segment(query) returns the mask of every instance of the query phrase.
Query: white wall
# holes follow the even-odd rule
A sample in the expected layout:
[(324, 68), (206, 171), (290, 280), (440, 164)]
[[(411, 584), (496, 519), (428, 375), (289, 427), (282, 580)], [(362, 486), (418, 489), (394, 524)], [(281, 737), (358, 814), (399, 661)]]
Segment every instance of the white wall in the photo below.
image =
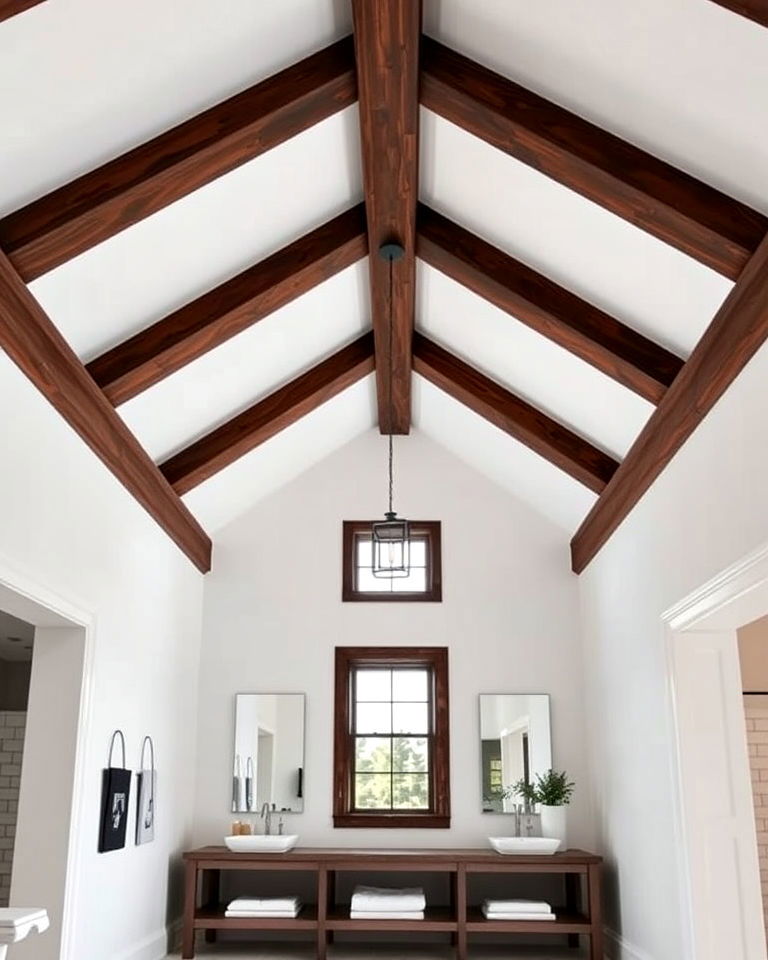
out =
[[(439, 604), (341, 603), (341, 520), (375, 518), (384, 511), (386, 491), (386, 440), (371, 430), (263, 502), (217, 536), (215, 568), (205, 581), (204, 634), (200, 676), (199, 744), (195, 836), (199, 843), (219, 842), (229, 824), (233, 698), (238, 691), (307, 692), (305, 813), (289, 817), (288, 827), (307, 844), (333, 845), (388, 844), (430, 845), (483, 844), (487, 835), (509, 830), (509, 820), (481, 813), (478, 693), (484, 692), (548, 692), (551, 696), (554, 764), (567, 768), (579, 787), (572, 810), (574, 843), (591, 843), (588, 815), (576, 578), (570, 573), (563, 533), (418, 433), (396, 440), (395, 508), (413, 519), (442, 521), (444, 601)], [(334, 646), (353, 645), (448, 645), (450, 652), (452, 775), (452, 829), (393, 832), (333, 829), (331, 820)]]
[(684, 955), (685, 906), (681, 901), (679, 846), (674, 829), (675, 768), (661, 613), (768, 539), (768, 447), (765, 442), (766, 390), (768, 379), (768, 347), (763, 347), (648, 493), (580, 578), (585, 654), (586, 698), (591, 714), (590, 733), (599, 847), (608, 855), (607, 922), (627, 941), (623, 955), (628, 960), (680, 960)]
[[(188, 844), (192, 801), (202, 577), (9, 361), (0, 352), (0, 531), (0, 570), (10, 570), (88, 612), (94, 617), (90, 717), (85, 747), (84, 827), (77, 839), (78, 866), (75, 938), (71, 960), (153, 960), (164, 955), (166, 921), (180, 915), (177, 853)], [(124, 852), (96, 854), (102, 767), (106, 762), (110, 734), (116, 726), (125, 730), (129, 765), (137, 769), (143, 734), (154, 736), (158, 768), (158, 817), (155, 843), (135, 848), (130, 839)]]

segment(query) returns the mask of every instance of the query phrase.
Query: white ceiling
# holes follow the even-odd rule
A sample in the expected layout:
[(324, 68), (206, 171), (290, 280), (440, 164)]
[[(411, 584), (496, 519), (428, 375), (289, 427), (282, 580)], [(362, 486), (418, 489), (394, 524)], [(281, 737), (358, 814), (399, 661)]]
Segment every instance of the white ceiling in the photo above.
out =
[[(12, 209), (346, 34), (352, 29), (348, 0), (227, 0), (225, 17), (210, 0), (51, 0), (0, 25), (0, 114), (3, 118), (3, 148), (0, 152), (0, 213)], [(461, 51), (768, 212), (768, 138), (763, 91), (768, 90), (768, 31), (704, 0), (550, 0), (425, 0), (425, 30)], [(357, 109), (349, 108), (39, 279), (31, 288), (82, 359), (87, 360), (359, 201), (362, 197)], [(420, 196), (437, 209), (684, 357), (689, 354), (729, 290), (730, 281), (423, 109)], [(155, 459), (164, 459), (356, 337), (370, 322), (366, 264), (362, 261), (124, 405), (119, 411)], [(652, 410), (650, 404), (427, 266), (419, 267), (417, 327), (614, 456), (623, 456)], [(214, 532), (267, 494), (375, 423), (373, 380), (370, 376), (184, 497), (206, 528)], [(578, 483), (430, 385), (414, 376), (414, 425), (571, 534), (596, 498)]]

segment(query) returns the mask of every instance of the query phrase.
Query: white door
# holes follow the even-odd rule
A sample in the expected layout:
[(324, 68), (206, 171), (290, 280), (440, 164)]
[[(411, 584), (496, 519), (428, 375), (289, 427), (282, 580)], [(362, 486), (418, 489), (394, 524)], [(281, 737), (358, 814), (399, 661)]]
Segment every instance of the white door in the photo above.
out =
[(686, 844), (690, 878), (696, 960), (767, 960), (759, 872), (736, 631), (690, 632), (675, 633), (671, 650)]

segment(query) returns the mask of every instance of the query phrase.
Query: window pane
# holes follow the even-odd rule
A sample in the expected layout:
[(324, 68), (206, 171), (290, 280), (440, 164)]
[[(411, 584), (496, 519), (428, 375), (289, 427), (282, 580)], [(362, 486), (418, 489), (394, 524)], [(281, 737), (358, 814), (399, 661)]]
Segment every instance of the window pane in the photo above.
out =
[(359, 809), (391, 809), (391, 778), (389, 774), (356, 774), (355, 779), (355, 807)]
[(392, 742), (392, 769), (396, 772), (428, 772), (428, 746), (426, 738), (409, 738), (397, 737)]
[(366, 701), (390, 701), (392, 692), (392, 671), (383, 669), (356, 670), (356, 689), (355, 694), (357, 702)]
[(411, 568), (408, 576), (384, 582), (391, 582), (392, 586), (392, 592), (425, 592), (427, 588), (426, 570), (422, 568)]
[[(361, 734), (386, 734), (391, 732), (391, 708), (389, 704), (365, 703), (357, 703), (356, 708), (356, 733)], [(421, 730), (405, 732), (422, 732)]]
[[(360, 592), (391, 592), (393, 581), (389, 579), (374, 577), (370, 568), (361, 568), (357, 570), (356, 581), (356, 589)], [(404, 578), (406, 583), (410, 578)]]
[(428, 775), (416, 773), (396, 775), (393, 778), (393, 809), (429, 809)]
[[(388, 738), (373, 738), (357, 737), (356, 741), (355, 758), (355, 773), (389, 773), (392, 768), (392, 741)], [(421, 768), (415, 767), (403, 767), (407, 770)]]
[(355, 552), (356, 566), (369, 567), (372, 565), (372, 544), (370, 536), (358, 535), (355, 540), (356, 547)]
[(418, 567), (426, 566), (426, 541), (423, 539), (412, 539), (410, 542), (410, 560), (411, 566)]
[[(394, 704), (392, 709), (393, 717), (393, 733), (425, 734), (429, 733), (428, 716), (428, 705), (425, 703), (407, 704)], [(386, 732), (381, 729), (374, 732)]]
[(392, 700), (397, 701), (417, 701), (424, 702), (428, 700), (428, 686), (429, 672), (424, 669), (419, 670), (397, 670), (393, 672), (392, 683)]

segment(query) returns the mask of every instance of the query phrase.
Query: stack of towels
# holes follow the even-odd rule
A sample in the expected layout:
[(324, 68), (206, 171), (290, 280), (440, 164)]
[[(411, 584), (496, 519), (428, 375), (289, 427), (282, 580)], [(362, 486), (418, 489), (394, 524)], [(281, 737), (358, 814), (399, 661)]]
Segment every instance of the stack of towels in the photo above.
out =
[(408, 888), (400, 889), (380, 888), (357, 885), (352, 896), (350, 915), (351, 919), (376, 919), (423, 920), (426, 906), (425, 896), (422, 888)]
[(256, 898), (241, 896), (230, 902), (225, 912), (225, 917), (272, 918), (293, 918), (297, 917), (303, 906), (298, 897), (270, 898)]
[(555, 920), (556, 916), (548, 902), (523, 899), (515, 900), (485, 900), (482, 905), (482, 914), (489, 920), (542, 920)]

